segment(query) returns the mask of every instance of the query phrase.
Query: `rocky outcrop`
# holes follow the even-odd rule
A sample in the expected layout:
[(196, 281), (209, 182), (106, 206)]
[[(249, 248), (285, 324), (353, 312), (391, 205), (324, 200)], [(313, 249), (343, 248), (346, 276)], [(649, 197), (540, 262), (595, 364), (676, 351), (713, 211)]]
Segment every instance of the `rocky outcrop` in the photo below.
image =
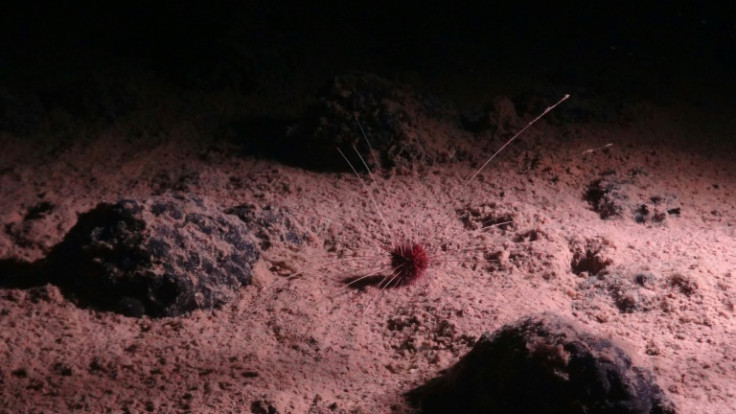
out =
[(63, 294), (78, 306), (117, 312), (130, 316), (160, 317), (181, 315), (196, 309), (212, 309), (229, 302), (236, 296), (238, 289), (251, 283), (251, 271), (261, 252), (270, 248), (274, 243), (301, 244), (306, 237), (296, 229), (286, 210), (273, 206), (239, 205), (226, 209), (205, 198), (177, 193), (168, 193), (146, 199), (124, 200), (114, 203), (101, 203), (91, 210), (79, 215), (78, 220), (60, 243), (53, 247), (47, 257), (34, 263), (6, 260), (0, 262), (0, 286), (26, 288), (51, 283), (60, 287)]
[(212, 308), (230, 301), (238, 288), (250, 283), (252, 266), (259, 256), (256, 241), (247, 226), (235, 216), (219, 212), (217, 208), (206, 201), (197, 197), (169, 194), (145, 200), (124, 200), (113, 204), (103, 203), (83, 214), (61, 243), (54, 248), (47, 259), (48, 272), (52, 282), (60, 286), (65, 294), (80, 305), (119, 312), (130, 315), (171, 316), (182, 314), (198, 308)]

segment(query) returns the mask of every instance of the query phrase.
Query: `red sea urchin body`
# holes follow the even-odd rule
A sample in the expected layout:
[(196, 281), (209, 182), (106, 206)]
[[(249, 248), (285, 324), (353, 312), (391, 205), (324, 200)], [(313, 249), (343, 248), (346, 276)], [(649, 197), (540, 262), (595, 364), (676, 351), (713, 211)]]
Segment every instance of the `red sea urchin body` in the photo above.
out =
[(429, 257), (425, 249), (422, 245), (415, 243), (406, 243), (397, 246), (391, 250), (391, 265), (393, 272), (387, 284), (388, 287), (396, 287), (408, 285), (412, 283), (423, 275), (429, 264)]

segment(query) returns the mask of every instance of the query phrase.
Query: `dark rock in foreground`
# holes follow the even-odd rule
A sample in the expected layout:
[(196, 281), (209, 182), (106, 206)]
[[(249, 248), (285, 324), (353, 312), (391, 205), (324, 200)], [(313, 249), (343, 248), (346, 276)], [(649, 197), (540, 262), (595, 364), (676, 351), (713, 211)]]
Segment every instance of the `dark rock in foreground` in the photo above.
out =
[(209, 201), (188, 195), (167, 194), (145, 200), (125, 200), (114, 204), (102, 203), (90, 211), (79, 216), (79, 220), (62, 242), (53, 249), (46, 261), (47, 270), (52, 282), (60, 286), (64, 294), (79, 305), (118, 312), (132, 316), (150, 315), (155, 317), (180, 315), (195, 309), (206, 309), (219, 306), (230, 301), (239, 288), (250, 283), (252, 266), (260, 256), (256, 238), (244, 222), (234, 215), (224, 213)]
[(649, 371), (632, 366), (630, 358), (620, 349), (607, 340), (598, 338), (579, 330), (569, 322), (550, 313), (527, 317), (492, 334), (485, 334), (468, 354), (441, 376), (409, 392), (406, 397), (424, 413), (554, 413), (567, 414), (620, 413), (639, 414), (676, 413), (673, 406), (654, 382)]

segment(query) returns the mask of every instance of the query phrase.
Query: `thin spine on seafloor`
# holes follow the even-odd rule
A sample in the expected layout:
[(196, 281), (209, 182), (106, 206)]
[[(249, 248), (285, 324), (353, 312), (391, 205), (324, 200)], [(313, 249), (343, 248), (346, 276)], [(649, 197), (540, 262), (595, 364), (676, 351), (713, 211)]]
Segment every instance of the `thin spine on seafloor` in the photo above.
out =
[[(508, 140), (497, 150), (477, 169), (466, 179), (463, 182), (455, 197), (450, 194), (448, 199), (459, 199), (463, 196), (469, 185), (492, 161), (529, 128), (538, 121), (565, 101), (570, 98), (570, 94), (565, 94), (562, 98), (552, 105), (548, 106), (543, 112), (529, 122)], [(506, 224), (512, 223), (507, 221), (486, 226), (471, 232), (475, 233), (479, 233), (485, 230)], [(368, 172), (374, 184), (378, 185), (371, 171), (355, 147), (352, 147), (360, 158)], [(372, 153), (372, 147), (366, 134), (356, 117), (360, 129), (369, 148)], [(384, 218), (374, 197), (372, 197), (373, 202), (378, 214)], [(358, 173), (339, 148), (338, 149), (357, 176)], [(480, 248), (477, 246), (457, 251), (476, 251)], [(442, 234), (446, 232), (451, 222), (447, 222), (449, 223), (438, 233)], [(442, 254), (437, 253), (429, 257), (433, 259)], [(394, 275), (398, 269), (391, 269)], [(392, 240), (392, 246), (396, 246), (396, 243)], [(414, 244), (413, 239), (408, 243)], [(451, 235), (456, 236), (458, 232)], [(393, 282), (393, 278), (389, 284)]]

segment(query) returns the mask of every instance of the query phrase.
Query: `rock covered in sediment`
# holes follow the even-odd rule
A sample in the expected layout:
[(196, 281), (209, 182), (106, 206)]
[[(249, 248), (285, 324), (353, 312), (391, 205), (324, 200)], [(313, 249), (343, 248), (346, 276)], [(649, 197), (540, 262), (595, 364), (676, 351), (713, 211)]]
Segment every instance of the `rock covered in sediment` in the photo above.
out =
[(632, 169), (628, 174), (627, 178), (620, 178), (612, 171), (606, 171), (601, 174), (601, 178), (596, 179), (589, 183), (584, 194), (584, 200), (588, 202), (592, 209), (599, 214), (600, 218), (604, 220), (620, 217), (630, 217), (636, 222), (642, 224), (666, 224), (668, 217), (680, 217), (682, 208), (675, 194), (651, 194), (646, 197), (642, 197), (643, 191), (647, 188), (646, 184), (638, 183), (641, 176), (647, 176), (646, 170), (638, 169)]
[(196, 309), (207, 309), (217, 307), (232, 300), (239, 288), (250, 283), (252, 266), (259, 257), (258, 241), (254, 233), (243, 220), (234, 215), (225, 213), (213, 202), (196, 196), (177, 194), (166, 194), (142, 200), (123, 200), (116, 203), (101, 203), (91, 210), (80, 215), (77, 223), (48, 256), (46, 263), (51, 281), (59, 285), (64, 293), (80, 306), (113, 311), (133, 316), (149, 315), (155, 317), (180, 315)]
[(599, 413), (656, 414), (675, 413), (674, 407), (654, 381), (649, 371), (633, 366), (629, 355), (610, 342), (581, 331), (570, 322), (551, 313), (526, 317), (491, 334), (485, 334), (468, 354), (441, 376), (409, 392), (407, 398), (425, 413), (545, 413), (586, 414)]

